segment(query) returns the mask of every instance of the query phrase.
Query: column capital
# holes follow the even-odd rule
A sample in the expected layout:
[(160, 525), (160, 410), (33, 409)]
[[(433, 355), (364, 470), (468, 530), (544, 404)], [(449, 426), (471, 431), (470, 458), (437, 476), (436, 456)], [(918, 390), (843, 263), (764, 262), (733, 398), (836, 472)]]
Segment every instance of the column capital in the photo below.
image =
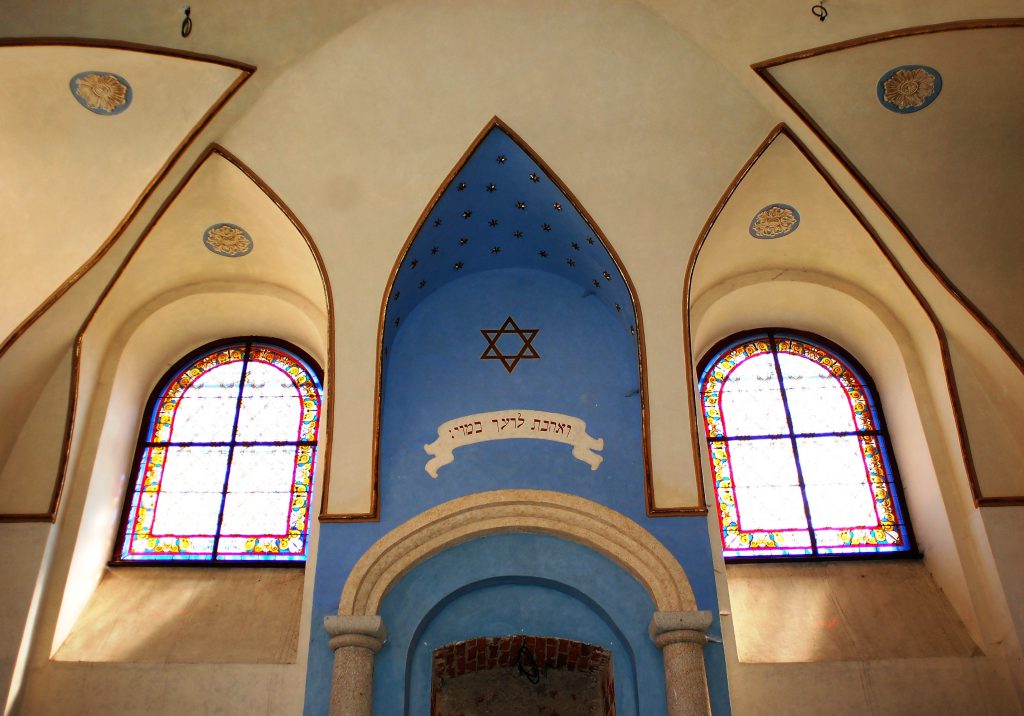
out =
[(710, 611), (681, 611), (677, 612), (654, 612), (648, 630), (651, 638), (659, 649), (674, 643), (685, 642), (703, 644), (707, 642), (706, 634), (712, 623), (712, 615)]
[(386, 639), (387, 633), (381, 617), (377, 615), (329, 615), (324, 618), (324, 628), (330, 636), (329, 645), (333, 651), (343, 647), (360, 647), (368, 649), (375, 653), (381, 649)]

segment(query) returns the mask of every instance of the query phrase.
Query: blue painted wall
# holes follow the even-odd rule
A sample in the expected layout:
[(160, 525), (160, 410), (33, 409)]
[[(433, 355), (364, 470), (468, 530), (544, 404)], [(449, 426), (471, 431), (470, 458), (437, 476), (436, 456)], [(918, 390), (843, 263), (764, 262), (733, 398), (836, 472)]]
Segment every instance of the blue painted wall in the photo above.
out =
[[(578, 284), (549, 273), (528, 269), (501, 269), (470, 274), (435, 291), (404, 317), (389, 349), (383, 388), (380, 485), (381, 519), (379, 523), (321, 525), (306, 706), (308, 716), (327, 713), (332, 657), (321, 625), (323, 616), (335, 612), (345, 578), (360, 555), (379, 537), (425, 509), (463, 495), (495, 489), (536, 488), (575, 494), (611, 507), (644, 526), (674, 554), (688, 574), (700, 608), (716, 614), (713, 633), (719, 633), (717, 600), (706, 521), (702, 518), (649, 518), (645, 515), (641, 411), (636, 341), (613, 309)], [(601, 604), (619, 599), (636, 608), (611, 623), (625, 635), (630, 618), (645, 629), (653, 607), (639, 606), (621, 581), (617, 597), (570, 593), (556, 577), (528, 571), (500, 541), (480, 540), (473, 557), (455, 550), (423, 565), (407, 578), (439, 586), (421, 610), (441, 604), (436, 620), (399, 619), (403, 606), (419, 592), (402, 582), (389, 597), (385, 621), (394, 644), (410, 642), (419, 627), (430, 644), (490, 634), (486, 620), (474, 624), (484, 632), (468, 633), (468, 616), (498, 595), (504, 600), (528, 594), (546, 609), (526, 615), (512, 611), (497, 614), (502, 624), (530, 633), (548, 625), (541, 611), (572, 613), (580, 632), (555, 635), (587, 641), (584, 631), (601, 640), (600, 625), (613, 629), (586, 600)], [(432, 480), (423, 468), (428, 458), (422, 447), (436, 439), (439, 424), (468, 414), (515, 408), (565, 413), (586, 421), (589, 434), (605, 439), (604, 460), (597, 472), (572, 456), (570, 446), (538, 440), (503, 440), (456, 448), (455, 459)], [(480, 330), (498, 328), (510, 314), (521, 327), (540, 329), (533, 343), (541, 359), (521, 362), (510, 375), (499, 362), (479, 359), (487, 344)], [(705, 652), (715, 714), (729, 714), (722, 646), (712, 643)], [(399, 662), (378, 656), (381, 681), (388, 696), (404, 683)], [(661, 700), (639, 711), (646, 716), (664, 710), (661, 658), (645, 635), (644, 649), (658, 656), (657, 669), (642, 669), (662, 684), (642, 691), (661, 694)], [(429, 665), (429, 656), (414, 654), (412, 676)], [(454, 600), (453, 590), (479, 582), (479, 586)], [(563, 549), (564, 566), (585, 558)], [(467, 562), (461, 571), (452, 566), (461, 553)], [(485, 581), (502, 578), (512, 579), (501, 585)], [(397, 713), (390, 705), (378, 713)], [(626, 642), (639, 649), (632, 636)]]
[[(404, 521), (425, 508), (463, 495), (492, 489), (533, 488), (570, 492), (619, 508), (643, 503), (640, 396), (635, 341), (609, 308), (578, 286), (554, 275), (532, 270), (496, 270), (467, 276), (432, 295), (407, 319), (392, 348), (386, 374), (382, 415), (380, 493), (383, 519)], [(436, 439), (440, 423), (478, 412), (524, 408), (560, 412), (586, 420), (589, 434), (605, 439), (604, 460), (597, 472), (573, 457), (568, 445), (536, 440), (504, 440), (456, 448), (454, 462), (441, 468), (435, 480), (423, 470), (428, 458), (422, 446)], [(488, 343), (479, 331), (498, 328), (510, 314), (521, 328), (540, 329), (532, 344), (541, 358), (521, 361), (510, 375), (499, 361), (479, 359)], [(520, 339), (506, 337), (511, 345)]]
[[(375, 673), (381, 679), (374, 690), (374, 710), (382, 714), (420, 714), (429, 712), (432, 651), (443, 645), (476, 637), (527, 634), (559, 637), (603, 646), (612, 652), (618, 715), (622, 716), (655, 713), (665, 700), (660, 655), (647, 634), (647, 623), (654, 607), (645, 589), (615, 563), (583, 546), (553, 537), (529, 534), (509, 534), (481, 538), (456, 547), (417, 566), (387, 595), (381, 611), (384, 622), (396, 631), (376, 658)], [(406, 682), (404, 691), (394, 685)]]

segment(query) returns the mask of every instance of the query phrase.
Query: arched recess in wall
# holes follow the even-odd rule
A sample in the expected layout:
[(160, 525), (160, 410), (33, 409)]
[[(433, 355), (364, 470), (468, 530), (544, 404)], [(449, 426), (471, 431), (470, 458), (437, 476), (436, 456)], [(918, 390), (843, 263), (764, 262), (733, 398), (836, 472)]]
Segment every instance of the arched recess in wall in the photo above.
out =
[[(706, 224), (688, 265), (684, 301), (686, 316), (686, 348), (691, 366), (700, 356), (701, 346), (696, 332), (700, 317), (692, 311), (704, 292), (711, 292), (709, 280), (699, 274), (715, 275), (719, 290), (735, 276), (777, 266), (779, 278), (793, 279), (795, 270), (835, 277), (838, 282), (856, 286), (877, 297), (915, 338), (916, 348), (929, 374), (933, 401), (949, 408), (941, 413), (948, 444), (962, 455), (962, 464), (954, 469), (961, 473), (974, 505), (1011, 504), (1024, 494), (1024, 484), (1008, 484), (1005, 470), (978, 471), (972, 448), (974, 430), (988, 438), (988, 445), (1005, 431), (987, 431), (984, 424), (972, 426), (964, 419), (964, 406), (954, 370), (951, 347), (944, 324), (874, 230), (805, 147), (785, 125), (779, 125), (759, 147), (727, 191)], [(742, 256), (727, 256), (730, 249), (710, 249), (709, 237), (729, 234), (734, 241), (747, 240)], [(1008, 425), (1020, 424), (1022, 417), (1014, 406), (1002, 405), (1001, 419)], [(1011, 440), (1001, 440), (998, 447), (1005, 455), (1018, 455), (1021, 449)], [(786, 198), (787, 194), (815, 210), (809, 217), (822, 223), (808, 223), (808, 213)], [(768, 238), (754, 239), (756, 221), (769, 233), (780, 232)], [(1016, 390), (1014, 376), (1002, 372), (1003, 387)], [(775, 158), (783, 147), (788, 149), (788, 165)], [(980, 394), (994, 401), (991, 386)], [(696, 450), (700, 431), (699, 425), (693, 432)], [(973, 407), (978, 399), (972, 392), (967, 404)], [(741, 203), (748, 216), (741, 217), (737, 208)], [(753, 327), (741, 321), (735, 330)], [(691, 407), (696, 410), (696, 400), (691, 389)], [(823, 217), (822, 207), (830, 207), (828, 218)], [(840, 320), (834, 330), (846, 330)], [(800, 311), (812, 308), (801, 301)], [(756, 256), (760, 263), (747, 263)], [(724, 227), (733, 213), (732, 223)]]
[[(461, 497), (423, 512), (383, 536), (359, 560), (344, 583), (337, 614), (324, 620), (339, 664), (351, 658), (373, 658), (369, 647), (387, 631), (395, 633), (388, 652), (379, 654), (374, 669), (336, 669), (331, 698), (332, 708), (345, 703), (347, 713), (368, 713), (369, 702), (344, 700), (345, 695), (373, 691), (372, 678), (381, 679), (391, 694), (377, 689), (372, 704), (399, 713), (395, 684), (414, 682), (413, 664), (428, 665), (430, 658), (407, 659), (429, 635), (435, 619), (455, 600), (488, 589), (537, 587), (536, 599), (552, 599), (566, 609), (565, 593), (587, 602), (615, 632), (617, 651), (635, 670), (631, 684), (640, 684), (639, 700), (627, 699), (633, 713), (653, 713), (662, 710), (667, 695), (670, 714), (708, 712), (708, 687), (700, 649), (711, 614), (698, 611), (688, 577), (671, 553), (645, 529), (616, 511), (576, 496), (541, 490), (500, 490)], [(552, 556), (551, 565), (532, 558), (530, 548), (510, 555), (523, 547), (546, 549)], [(475, 623), (449, 625), (449, 634), (475, 628)], [(584, 571), (604, 572), (605, 583), (591, 581)], [(673, 638), (686, 641), (678, 652), (665, 647)], [(659, 676), (658, 649), (663, 649), (665, 682)], [(563, 552), (578, 561), (555, 568)], [(496, 628), (480, 608), (483, 630)], [(394, 592), (398, 609), (389, 611), (389, 596)], [(572, 629), (568, 624), (550, 625), (549, 630)], [(558, 540), (574, 543), (570, 550), (558, 545)], [(528, 575), (527, 580), (505, 579), (511, 575)], [(629, 575), (624, 584), (614, 571)], [(511, 620), (522, 624), (521, 613)], [(346, 646), (360, 647), (346, 654)]]
[(773, 325), (812, 332), (833, 340), (861, 362), (876, 382), (888, 421), (917, 536), (932, 571), (967, 625), (977, 625), (976, 608), (966, 586), (976, 556), (956, 535), (970, 528), (966, 515), (973, 508), (971, 487), (973, 468), (948, 357), (945, 333), (935, 314), (874, 231), (811, 154), (783, 124), (773, 130), (741, 170), (710, 217), (691, 256), (686, 277), (684, 303), (689, 399), (696, 418), (692, 434), (698, 474), (708, 475), (705, 441), (698, 414), (695, 380), (696, 361), (717, 341), (740, 331)]
[(55, 649), (66, 636), (96, 584), (109, 557), (131, 457), (147, 395), (164, 372), (190, 350), (214, 340), (241, 335), (263, 335), (286, 340), (302, 348), (325, 367), (325, 408), (316, 483), (321, 484), (330, 462), (330, 432), (333, 379), (333, 308), (330, 286), (316, 245), (297, 217), (251, 169), (225, 149), (214, 144), (208, 148), (163, 204), (105, 291), (78, 335), (70, 407), (59, 490), (66, 482), (56, 574), (66, 567), (63, 599), (53, 629)]
[[(1024, 18), (966, 20), (893, 30), (796, 52), (753, 64), (752, 68), (811, 129), (894, 224), (921, 261), (1020, 372), (1024, 372), (1024, 304), (1017, 275), (1024, 253), (1015, 237), (1020, 221), (1017, 179), (1024, 170), (1024, 158), (1013, 148), (1024, 111), (1024, 95), (1019, 90), (1019, 68), (1024, 60)], [(956, 161), (957, 171), (949, 172), (950, 161)], [(961, 332), (951, 321), (948, 331)]]
[[(451, 461), (424, 466), (430, 456), (423, 448), (456, 427), (446, 422), (487, 413), (480, 432), (494, 419), (494, 437), (550, 437), (546, 417), (565, 443), (588, 437), (586, 422), (597, 420), (597, 431), (624, 429), (636, 443), (635, 464), (607, 464), (590, 480), (575, 472), (597, 470), (602, 457), (588, 464), (576, 460), (562, 489), (574, 491), (579, 483), (605, 483), (605, 475), (644, 482), (645, 509), (652, 509), (642, 320), (632, 284), (605, 235), (569, 190), (531, 148), (498, 118), (488, 122), (427, 205), (396, 261), (382, 301), (378, 353), (371, 508), (364, 514), (322, 513), (322, 521), (379, 520), (384, 490), (393, 490), (402, 512), (474, 490), (510, 486), (551, 486), (518, 481), (538, 478), (525, 466), (524, 455), (559, 455), (552, 464), (561, 464), (568, 451), (546, 442), (536, 452), (521, 441), (492, 441), (483, 452), (473, 446), (461, 448)], [(602, 409), (611, 403), (637, 418), (626, 426), (601, 424)], [(434, 491), (427, 497), (415, 483), (426, 480)], [(402, 502), (414, 492), (422, 499), (418, 506)], [(616, 355), (617, 369), (606, 366), (605, 355)], [(398, 412), (409, 418), (399, 427), (393, 423)], [(585, 343), (592, 351), (589, 358), (580, 351)], [(508, 445), (519, 446), (514, 461)]]
[[(3, 283), (8, 293), (0, 323), (0, 408), (5, 414), (29, 416), (25, 429), (0, 434), (0, 465), (5, 472), (47, 473), (42, 481), (49, 485), (57, 463), (16, 447), (18, 441), (31, 441), (40, 424), (51, 424), (61, 412), (71, 377), (70, 345), (76, 328), (97, 294), (69, 295), (70, 301), (59, 302), (112, 248), (192, 142), (255, 71), (255, 67), (221, 58), (130, 43), (80, 38), (0, 39), (0, 63), (13, 83), (4, 128), (9, 147), (2, 160), (6, 173), (20, 179), (2, 199), (10, 230), (5, 234)], [(53, 521), (56, 493), (42, 499), (1, 479), (4, 496), (0, 521)], [(102, 282), (83, 282), (99, 292)]]

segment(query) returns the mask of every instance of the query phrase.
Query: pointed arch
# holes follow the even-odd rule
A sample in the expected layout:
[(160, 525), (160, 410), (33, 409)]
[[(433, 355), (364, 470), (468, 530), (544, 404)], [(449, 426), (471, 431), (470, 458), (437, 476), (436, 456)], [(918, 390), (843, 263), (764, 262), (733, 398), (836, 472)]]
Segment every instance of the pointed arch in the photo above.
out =
[[(780, 137), (791, 142), (802, 156), (869, 237), (884, 259), (908, 290), (929, 321), (937, 340), (959, 448), (975, 505), (996, 504), (1009, 504), (1005, 498), (994, 498), (991, 503), (982, 497), (952, 365), (947, 335), (933, 308), (871, 224), (815, 156), (785, 123), (780, 123), (769, 132), (728, 186), (706, 222), (691, 252), (684, 277), (683, 314), (684, 353), (686, 364), (687, 399), (691, 416), (697, 416), (694, 353), (691, 317), (693, 278), (700, 255), (711, 232), (732, 197), (754, 166)], [(691, 441), (694, 457), (694, 468), (699, 480), (704, 471), (700, 450), (700, 429), (697, 421), (691, 421)]]
[[(396, 300), (394, 292), (408, 260), (413, 262), (412, 252), (440, 201), (452, 187), (453, 183), (494, 130), (502, 133), (540, 172), (569, 203), (590, 232), (586, 242), (604, 250), (609, 269), (592, 280), (603, 286), (612, 280), (611, 269), (617, 273), (622, 283), (622, 294), (628, 302), (632, 321), (627, 325), (636, 342), (641, 407), (645, 502), (649, 515), (678, 514), (675, 510), (660, 510), (654, 506), (652, 487), (647, 377), (642, 316), (636, 290), (617, 253), (596, 222), (566, 185), (538, 154), (517, 134), (496, 115), (489, 120), (438, 187), (421, 214), (398, 254), (382, 294), (378, 324), (375, 381), (370, 508), (366, 513), (327, 513), (329, 483), (325, 487), (323, 504), (326, 510), (319, 515), (322, 522), (338, 522), (376, 521), (380, 518), (379, 489), (381, 456), (380, 445), (383, 380), (388, 342), (395, 333), (389, 331), (390, 310)], [(559, 205), (555, 209), (560, 212), (564, 209)], [(495, 157), (501, 163), (505, 160), (501, 157)], [(431, 227), (441, 226), (439, 221)]]
[[(21, 521), (56, 521), (67, 476), (78, 411), (83, 341), (94, 318), (147, 239), (202, 166), (213, 156), (224, 159), (245, 176), (273, 203), (302, 238), (317, 268), (324, 296), (327, 318), (326, 364), (324, 385), (326, 405), (323, 422), (323, 446), (321, 475), (329, 476), (334, 411), (335, 359), (334, 341), (335, 323), (333, 294), (328, 274), (320, 251), (313, 237), (287, 204), (243, 161), (219, 144), (211, 143), (197, 159), (164, 201), (131, 248), (87, 315), (75, 337), (72, 347), (71, 377), (66, 418), (60, 452), (60, 459), (49, 507), (45, 512), (15, 516)], [(0, 521), (6, 521), (4, 516), (0, 515)]]
[(140, 213), (143, 207), (194, 141), (228, 103), (255, 72), (257, 68), (250, 64), (211, 55), (131, 42), (90, 38), (39, 37), (35, 38), (0, 38), (0, 48), (15, 47), (56, 47), (108, 49), (220, 66), (237, 70), (239, 74), (224, 90), (214, 103), (206, 109), (165, 159), (154, 176), (146, 184), (111, 232), (90, 255), (26, 316), (11, 331), (0, 343), (0, 358), (49, 310), (108, 253)]
[[(838, 52), (904, 38), (917, 37), (941, 33), (996, 29), (1024, 28), (1024, 18), (1012, 17), (962, 20), (898, 29), (845, 40), (776, 57), (752, 64), (751, 68), (825, 146), (894, 226), (921, 262), (939, 283), (986, 333), (1019, 371), (1024, 372), (1024, 356), (992, 319), (958, 285), (927, 250), (921, 240), (899, 214), (835, 140), (771, 71), (776, 68), (792, 63)], [(943, 347), (944, 361), (949, 362), (948, 348)], [(975, 489), (975, 500), (983, 499)], [(972, 478), (972, 490), (976, 480)]]

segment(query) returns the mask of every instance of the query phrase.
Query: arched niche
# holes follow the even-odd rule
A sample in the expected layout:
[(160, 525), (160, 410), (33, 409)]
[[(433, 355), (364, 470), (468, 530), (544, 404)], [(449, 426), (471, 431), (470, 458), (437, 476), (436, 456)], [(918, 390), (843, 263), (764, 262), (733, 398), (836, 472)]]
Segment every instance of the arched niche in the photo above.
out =
[[(650, 509), (650, 476), (642, 324), (633, 288), (607, 239), (573, 195), (516, 134), (496, 118), (488, 123), (426, 208), (396, 262), (382, 302), (371, 507), (368, 513), (329, 512), (345, 500), (328, 495), (324, 521), (379, 519), (386, 494), (401, 519), (421, 508), (474, 490), (519, 487), (547, 487), (567, 491), (599, 489), (590, 496), (603, 501), (600, 481), (614, 478), (619, 495), (628, 480), (631, 495), (643, 494)], [(600, 471), (561, 460), (548, 444), (512, 441), (462, 448), (435, 482), (424, 482), (420, 446), (437, 439), (444, 423), (465, 416), (504, 411), (513, 416), (524, 409), (569, 416), (609, 434), (607, 455), (613, 455)], [(564, 482), (540, 484), (533, 481), (540, 465), (553, 466)]]
[(453, 642), (513, 634), (533, 634), (599, 645), (612, 653), (617, 714), (628, 716), (657, 712), (665, 700), (660, 655), (646, 632), (654, 608), (648, 593), (620, 567), (578, 543), (540, 534), (506, 533), (471, 540), (440, 553), (407, 573), (384, 599), (381, 610), (382, 622), (388, 626), (389, 642), (375, 658), (374, 712), (416, 714), (429, 712), (432, 650)]
[[(933, 391), (946, 389), (942, 370), (928, 372), (926, 366), (936, 367), (938, 347), (935, 343), (924, 356), (917, 350), (909, 330), (885, 306), (863, 289), (826, 275), (803, 271), (778, 277), (778, 271), (742, 275), (704, 294), (691, 308), (695, 356), (702, 356), (718, 341), (741, 330), (763, 326), (782, 326), (826, 336), (846, 349), (863, 364), (876, 383), (893, 440), (893, 448), (908, 499), (910, 513), (920, 545), (965, 623), (976, 626), (974, 611), (966, 586), (960, 546), (954, 536), (960, 527), (956, 515), (935, 506), (962, 498), (963, 483), (957, 481), (957, 462), (950, 460), (940, 435), (956, 436), (950, 415), (934, 408)], [(707, 466), (706, 442), (701, 443), (702, 464)], [(707, 482), (707, 489), (713, 494), (713, 483)]]
[[(769, 134), (727, 188), (695, 244), (685, 275), (684, 308), (690, 403), (696, 419), (692, 431), (697, 474), (708, 474), (708, 455), (698, 412), (698, 360), (716, 341), (740, 331), (772, 326), (807, 330), (837, 342), (864, 365), (878, 386), (916, 531), (924, 553), (924, 562), (869, 568), (858, 563), (801, 565), (788, 581), (777, 565), (731, 565), (718, 571), (724, 610), (735, 617), (725, 620), (726, 650), (736, 686), (732, 695), (739, 708), (791, 709), (788, 684), (802, 683), (800, 664), (829, 660), (839, 653), (848, 665), (869, 663), (879, 653), (897, 655), (916, 648), (919, 653), (969, 655), (977, 643), (997, 654), (1008, 652), (1002, 643), (1012, 619), (1007, 599), (989, 586), (999, 579), (987, 548), (990, 535), (976, 511), (987, 485), (975, 465), (947, 331), (961, 331), (965, 316), (915, 282), (920, 266), (904, 268), (889, 245), (902, 240), (897, 231), (875, 229), (807, 147), (783, 124)], [(829, 622), (829, 603), (841, 604), (836, 594), (857, 603), (869, 598), (915, 607), (890, 611), (892, 628), (881, 630), (875, 621), (862, 625), (850, 620), (838, 633), (816, 627)], [(902, 630), (904, 634), (957, 634), (947, 642), (924, 645), (910, 637), (888, 650), (883, 642)], [(770, 625), (793, 624), (797, 649), (786, 655)], [(758, 606), (803, 594), (787, 620)], [(898, 594), (899, 586), (919, 582), (921, 599)], [(748, 677), (756, 671), (772, 682), (771, 688)], [(713, 550), (720, 555), (721, 539), (712, 537)], [(745, 661), (778, 662), (750, 667)], [(860, 644), (857, 654), (842, 644)]]
[[(288, 207), (245, 164), (224, 149), (213, 144), (193, 165), (140, 237), (83, 326), (76, 341), (74, 379), (62, 477), (65, 490), (57, 521), (47, 591), (54, 596), (42, 603), (41, 618), (34, 639), (33, 666), (56, 654), (77, 621), (103, 578), (115, 536), (121, 502), (146, 399), (160, 375), (183, 356), (204, 343), (233, 336), (260, 335), (283, 339), (305, 350), (325, 369), (326, 419), (321, 427), (322, 450), (315, 478), (318, 491), (329, 454), (333, 316), (330, 287), (314, 241)], [(273, 657), (294, 686), (300, 685), (304, 669), (296, 665), (295, 633), (309, 630), (301, 606), (311, 593), (312, 569), (278, 591), (289, 615), (273, 638), (280, 647)], [(205, 239), (209, 228), (227, 224), (239, 226), (249, 235), (251, 253), (219, 255)], [(189, 591), (175, 587), (173, 575), (165, 571), (148, 594), (170, 602), (186, 598)], [(188, 647), (201, 654), (203, 641), (223, 639), (224, 621), (208, 614), (211, 626)], [(223, 663), (260, 657), (235, 654), (209, 657)], [(208, 582), (224, 594), (223, 581), (210, 573)], [(103, 654), (72, 660), (119, 661)], [(122, 645), (122, 654), (138, 653), (134, 645)], [(184, 678), (184, 670), (171, 668), (172, 679)], [(301, 700), (300, 687), (286, 697)], [(317, 524), (311, 525), (311, 542), (315, 544)], [(168, 664), (181, 656), (166, 655)], [(119, 573), (127, 581), (132, 572)]]
[[(410, 647), (415, 651), (414, 637), (428, 631), (431, 620), (456, 598), (481, 589), (503, 585), (540, 586), (577, 600), (614, 632), (624, 635), (634, 658), (649, 666), (653, 647), (663, 650), (665, 702), (651, 702), (639, 713), (657, 713), (666, 703), (668, 715), (708, 713), (710, 703), (702, 647), (713, 616), (698, 610), (686, 574), (671, 553), (647, 531), (618, 512), (575, 496), (541, 490), (502, 490), (471, 495), (434, 507), (400, 525), (376, 542), (356, 564), (345, 583), (337, 614), (324, 620), (336, 656), (330, 706), (331, 714), (369, 714), (376, 700), (373, 683), (374, 654), (381, 650), (387, 631), (383, 615), (391, 614), (398, 630), (392, 638), (399, 647), (384, 656), (382, 680), (393, 690), (399, 677), (404, 685)], [(516, 548), (526, 546), (555, 555), (549, 563), (538, 562)], [(724, 671), (716, 671), (712, 682), (719, 698), (726, 699)], [(587, 565), (599, 572), (609, 570), (607, 584), (585, 574)], [(450, 578), (433, 579), (431, 569), (438, 568)], [(563, 550), (560, 539), (574, 544)], [(625, 592), (632, 596), (617, 600)]]

